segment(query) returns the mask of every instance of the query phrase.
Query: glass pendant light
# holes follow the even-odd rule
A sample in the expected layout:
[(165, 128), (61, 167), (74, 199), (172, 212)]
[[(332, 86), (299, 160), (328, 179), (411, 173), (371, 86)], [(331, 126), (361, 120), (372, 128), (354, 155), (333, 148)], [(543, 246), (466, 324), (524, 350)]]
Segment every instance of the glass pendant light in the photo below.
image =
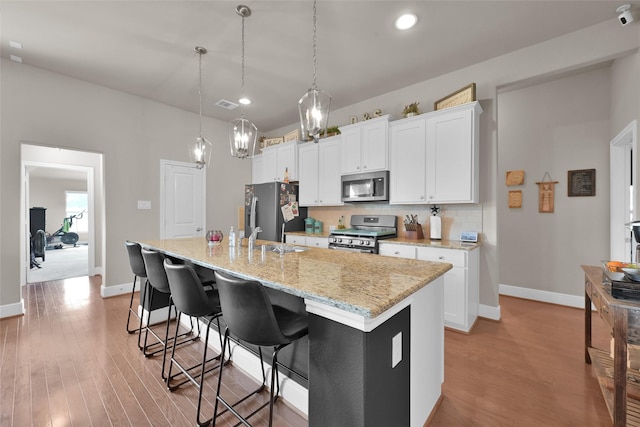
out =
[(195, 139), (195, 143), (189, 148), (189, 155), (192, 162), (195, 163), (197, 168), (201, 169), (209, 165), (212, 149), (212, 143), (202, 136), (202, 95), (201, 91), (202, 81), (202, 55), (207, 53), (206, 48), (197, 46), (193, 49), (199, 54), (199, 78), (198, 85), (199, 107), (199, 136)]
[(304, 139), (312, 138), (317, 144), (319, 136), (327, 126), (331, 99), (331, 95), (323, 90), (319, 90), (316, 85), (317, 65), (317, 54), (316, 37), (317, 29), (316, 22), (317, 18), (316, 7), (316, 0), (313, 1), (313, 82), (311, 88), (301, 98), (298, 103), (302, 133)]
[(244, 118), (244, 105), (250, 104), (250, 100), (246, 97), (244, 92), (245, 80), (245, 39), (244, 35), (245, 23), (245, 18), (251, 15), (251, 9), (243, 4), (236, 7), (236, 12), (242, 19), (241, 67), (241, 96), (240, 100), (241, 116), (228, 124), (231, 154), (233, 157), (244, 158), (252, 158), (254, 155), (258, 129), (252, 122)]

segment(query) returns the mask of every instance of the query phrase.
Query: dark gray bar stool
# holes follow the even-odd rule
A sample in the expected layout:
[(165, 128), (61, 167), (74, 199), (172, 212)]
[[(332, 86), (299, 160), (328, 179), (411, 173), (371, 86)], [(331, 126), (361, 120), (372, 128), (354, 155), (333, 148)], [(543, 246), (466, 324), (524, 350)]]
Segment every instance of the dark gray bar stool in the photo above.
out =
[[(146, 270), (141, 252), (141, 246), (135, 242), (126, 241), (125, 246), (127, 250), (129, 262), (131, 270), (134, 275), (134, 279), (131, 294), (130, 303), (126, 327), (128, 333), (140, 332), (142, 327), (142, 317), (138, 315), (137, 309), (134, 311), (133, 304), (137, 280), (140, 278), (142, 295), (143, 307), (145, 299), (148, 283)], [(131, 329), (130, 324), (131, 316), (132, 312), (139, 320), (138, 328), (134, 329)], [(140, 348), (140, 336), (138, 339), (138, 345)]]
[[(177, 321), (179, 325), (181, 313), (202, 320), (206, 327), (203, 355), (201, 363), (191, 367), (185, 367), (175, 358), (176, 346), (172, 347), (170, 362), (167, 378), (167, 385), (172, 392), (184, 383), (191, 382), (198, 388), (197, 423), (201, 426), (210, 424), (211, 420), (201, 421), (200, 416), (204, 377), (206, 373), (221, 367), (224, 360), (224, 346), (220, 334), (221, 354), (207, 360), (207, 348), (211, 325), (215, 319), (219, 331), (220, 329), (219, 319), (222, 314), (219, 300), (218, 291), (214, 289), (206, 290), (192, 267), (188, 265), (173, 265), (169, 259), (165, 259), (164, 264), (170, 288), (172, 301), (178, 311)], [(184, 375), (187, 379), (175, 385), (170, 384), (172, 380), (179, 375)], [(196, 368), (200, 369), (199, 381), (190, 373)], [(222, 362), (209, 368), (205, 367), (208, 363), (218, 359)], [(174, 366), (181, 372), (172, 376), (172, 370)], [(174, 338), (174, 343), (177, 336), (177, 329)]]
[[(169, 298), (168, 310), (164, 337), (160, 337), (148, 324), (144, 327), (145, 333), (142, 349), (146, 357), (152, 356), (161, 352), (166, 356), (166, 351), (174, 345), (182, 345), (199, 339), (200, 331), (199, 324), (196, 320), (196, 326), (198, 330), (198, 334), (187, 339), (176, 342), (173, 337), (169, 337), (169, 328), (171, 320), (171, 309), (173, 308), (177, 319), (177, 312), (171, 298)], [(150, 295), (149, 300), (152, 301), (156, 292), (168, 295), (170, 296), (171, 292), (163, 262), (166, 257), (161, 253), (143, 248), (141, 251), (147, 274), (150, 287), (149, 291)], [(191, 321), (191, 327), (189, 331), (179, 334), (176, 338), (183, 338), (187, 336), (193, 335), (193, 318)], [(162, 374), (162, 379), (166, 381), (165, 369), (166, 357), (163, 357)], [(149, 333), (155, 338), (155, 342), (149, 344), (148, 339)], [(177, 323), (175, 328), (179, 328), (179, 323)]]
[[(301, 338), (308, 334), (308, 322), (307, 315), (294, 312), (283, 307), (272, 304), (262, 284), (258, 282), (238, 278), (216, 271), (215, 275), (222, 309), (227, 326), (225, 330), (223, 348), (227, 345), (230, 332), (241, 341), (258, 346), (263, 378), (263, 382), (259, 388), (233, 404), (229, 404), (220, 394), (223, 370), (222, 366), (219, 375), (213, 421), (214, 427), (218, 411), (218, 401), (222, 404), (239, 419), (242, 424), (250, 426), (248, 419), (269, 404), (269, 427), (273, 424), (273, 406), (279, 395), (279, 381), (277, 356), (280, 350), (296, 340)], [(262, 346), (274, 348), (271, 377), (270, 400), (264, 404), (244, 418), (233, 408), (240, 403), (263, 390), (266, 386), (266, 377), (262, 354)]]

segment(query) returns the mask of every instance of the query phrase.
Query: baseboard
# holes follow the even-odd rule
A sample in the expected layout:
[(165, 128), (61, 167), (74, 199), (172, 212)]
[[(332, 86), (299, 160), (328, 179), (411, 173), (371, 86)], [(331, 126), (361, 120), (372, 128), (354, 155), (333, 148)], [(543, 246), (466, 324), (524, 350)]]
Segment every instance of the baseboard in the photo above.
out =
[[(128, 284), (115, 285), (109, 286), (101, 285), (101, 297), (106, 298), (131, 293), (132, 283), (126, 283)], [(136, 283), (136, 291), (140, 291), (139, 284), (140, 283)]]
[[(306, 416), (308, 415), (308, 390), (303, 386), (284, 375), (280, 375), (280, 394), (285, 403), (291, 406)], [(252, 353), (237, 344), (230, 342), (233, 365), (257, 381), (262, 383), (262, 371), (260, 367), (260, 359)], [(219, 353), (221, 349), (219, 336), (216, 330), (212, 328), (210, 334), (208, 346)], [(182, 316), (180, 322), (184, 327), (190, 328), (189, 316)], [(270, 373), (271, 365), (265, 363), (265, 370), (267, 374), (267, 378), (270, 378)], [(207, 327), (201, 321), (201, 328)], [(204, 340), (203, 336), (200, 340)]]
[(21, 298), (20, 302), (12, 304), (2, 305), (0, 307), (0, 319), (22, 315), (24, 315), (25, 311), (24, 306), (24, 300)]
[(578, 296), (554, 292), (527, 288), (502, 284), (501, 284), (499, 286), (499, 294), (543, 302), (578, 308), (584, 308), (585, 301), (584, 296)]
[(487, 318), (491, 320), (499, 321), (501, 318), (501, 309), (499, 305), (497, 307), (480, 304), (479, 309), (478, 316), (480, 317)]

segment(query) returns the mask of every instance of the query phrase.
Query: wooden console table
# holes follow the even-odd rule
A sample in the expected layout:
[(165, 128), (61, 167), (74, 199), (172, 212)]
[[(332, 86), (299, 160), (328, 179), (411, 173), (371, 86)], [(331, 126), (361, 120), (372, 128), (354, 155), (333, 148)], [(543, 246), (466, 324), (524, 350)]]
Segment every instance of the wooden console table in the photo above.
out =
[[(640, 426), (640, 371), (634, 370), (627, 370), (627, 343), (640, 344), (640, 303), (611, 297), (611, 283), (603, 283), (603, 273), (601, 267), (591, 266), (582, 266), (585, 273), (585, 363), (593, 364), (604, 397), (613, 420), (614, 427), (635, 426)], [(610, 356), (610, 351), (593, 348), (591, 343), (592, 302), (599, 314), (611, 331), (614, 341), (613, 360)]]

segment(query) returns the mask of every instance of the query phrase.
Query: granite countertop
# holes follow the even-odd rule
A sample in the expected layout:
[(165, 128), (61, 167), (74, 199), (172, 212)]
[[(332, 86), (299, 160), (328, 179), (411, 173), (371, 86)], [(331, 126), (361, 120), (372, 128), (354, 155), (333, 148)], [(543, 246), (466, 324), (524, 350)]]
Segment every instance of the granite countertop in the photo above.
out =
[(265, 285), (297, 296), (315, 301), (369, 318), (376, 317), (422, 288), (452, 268), (452, 264), (397, 258), (385, 258), (363, 254), (319, 248), (309, 248), (305, 251), (285, 253), (282, 257), (278, 252), (269, 251), (262, 257), (260, 245), (273, 243), (258, 240), (250, 258), (247, 246), (229, 248), (226, 240), (220, 245), (209, 247), (203, 237), (182, 239), (138, 241), (144, 247), (154, 249), (179, 258), (190, 260), (198, 265), (231, 273), (237, 276), (260, 281)]
[(456, 240), (445, 240), (417, 239), (419, 240), (412, 239), (408, 239), (404, 237), (399, 237), (395, 238), (384, 239), (379, 241), (380, 244), (391, 243), (409, 245), (418, 246), (433, 247), (449, 249), (464, 250), (471, 251), (481, 246), (481, 243), (473, 243), (463, 242)]

